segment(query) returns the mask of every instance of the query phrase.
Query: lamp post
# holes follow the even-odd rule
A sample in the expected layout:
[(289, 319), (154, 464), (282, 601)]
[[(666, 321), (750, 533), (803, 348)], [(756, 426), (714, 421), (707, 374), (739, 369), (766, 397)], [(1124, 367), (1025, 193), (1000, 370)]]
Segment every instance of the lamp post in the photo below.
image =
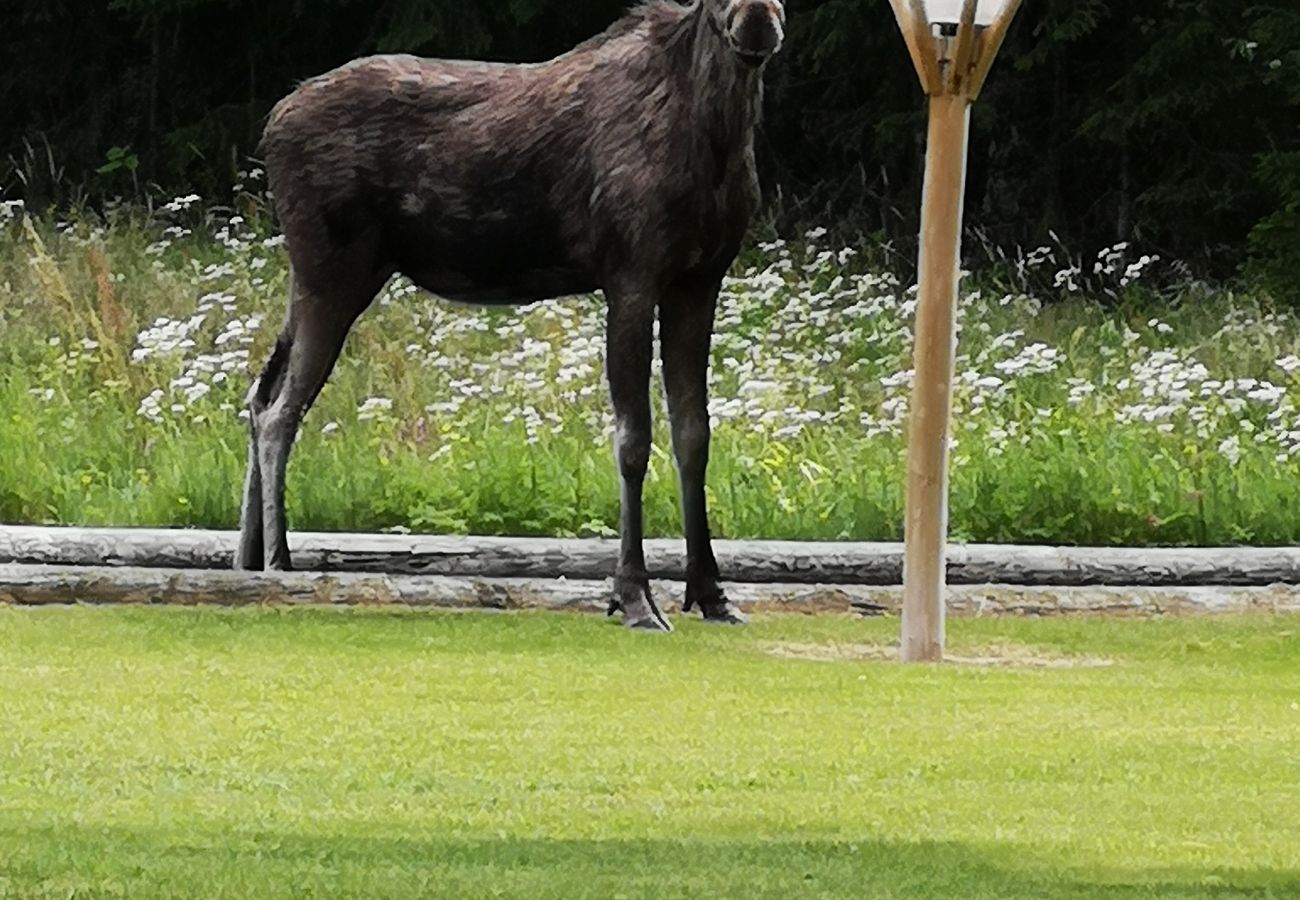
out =
[(944, 599), (948, 513), (948, 452), (952, 381), (956, 342), (955, 320), (970, 108), (980, 91), (1021, 0), (889, 0), (929, 102), (929, 122), (920, 236), (918, 300), (915, 333), (915, 380), (910, 404), (901, 657), (904, 662), (942, 661), (944, 646)]

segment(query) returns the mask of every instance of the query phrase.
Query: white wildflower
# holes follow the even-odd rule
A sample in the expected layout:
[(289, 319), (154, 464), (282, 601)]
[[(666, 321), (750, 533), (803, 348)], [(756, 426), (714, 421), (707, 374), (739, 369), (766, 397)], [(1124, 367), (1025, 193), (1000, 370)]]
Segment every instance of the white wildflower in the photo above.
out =
[(1232, 435), (1221, 442), (1218, 448), (1219, 453), (1232, 465), (1236, 465), (1240, 458), (1240, 438), (1236, 435)]
[(382, 397), (372, 397), (365, 400), (358, 408), (357, 414), (360, 421), (367, 421), (386, 418), (388, 413), (393, 409), (393, 400)]

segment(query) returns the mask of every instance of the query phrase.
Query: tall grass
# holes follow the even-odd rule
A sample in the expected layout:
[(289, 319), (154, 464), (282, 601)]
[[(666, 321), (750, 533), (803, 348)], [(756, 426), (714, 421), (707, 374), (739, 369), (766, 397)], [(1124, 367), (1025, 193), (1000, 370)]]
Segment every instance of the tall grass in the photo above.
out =
[[(1191, 286), (1176, 296), (1156, 298), (1143, 286), (1155, 262), (1120, 245), (1081, 263), (1046, 247), (1002, 263), (964, 287), (954, 424), (952, 530), (958, 540), (1122, 544), (1294, 543), (1300, 540), (1300, 325), (1258, 298)], [(0, 516), (10, 522), (234, 526), (246, 452), (243, 396), (273, 341), (284, 303), (287, 263), (257, 193), (241, 193), (229, 208), (180, 197), (156, 209), (122, 208), (99, 215), (30, 216), (12, 203), (0, 209)], [(395, 279), (356, 328), (334, 377), (306, 421), (289, 470), (289, 508), (295, 528), (574, 535), (609, 534), (618, 519), (603, 366), (603, 307), (598, 297), (537, 304), (521, 310), (468, 310), (440, 302)], [(715, 442), (709, 481), (716, 533), (732, 537), (898, 539), (901, 529), (914, 291), (867, 253), (822, 247), (823, 234), (812, 232), (797, 247), (774, 241), (753, 249), (728, 281), (719, 311), (712, 377)], [(662, 403), (656, 390), (656, 439), (645, 499), (648, 533), (678, 534), (676, 487)]]

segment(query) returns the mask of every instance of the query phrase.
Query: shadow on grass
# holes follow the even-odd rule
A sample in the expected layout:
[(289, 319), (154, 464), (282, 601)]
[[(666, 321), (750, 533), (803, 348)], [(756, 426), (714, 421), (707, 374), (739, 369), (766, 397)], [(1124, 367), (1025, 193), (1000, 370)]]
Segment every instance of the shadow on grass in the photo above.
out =
[(449, 897), (608, 898), (693, 897), (1066, 898), (1279, 898), (1300, 896), (1300, 871), (1194, 868), (1051, 871), (1044, 861), (1051, 849), (992, 844), (795, 841), (587, 841), (555, 839), (419, 839), (304, 835), (243, 831), (157, 831), (71, 827), (31, 829), (9, 824), (0, 827), (0, 897)]

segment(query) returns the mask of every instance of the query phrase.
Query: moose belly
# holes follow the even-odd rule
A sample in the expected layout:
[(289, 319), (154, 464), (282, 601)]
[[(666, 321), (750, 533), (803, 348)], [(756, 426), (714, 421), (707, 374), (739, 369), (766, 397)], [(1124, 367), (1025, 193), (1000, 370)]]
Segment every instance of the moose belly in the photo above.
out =
[(591, 293), (600, 287), (588, 273), (572, 268), (556, 267), (547, 269), (537, 268), (498, 273), (489, 277), (451, 267), (427, 267), (406, 267), (399, 270), (420, 287), (439, 297), (459, 303), (488, 306), (524, 304), (541, 300)]
[(509, 212), (498, 209), (423, 209), (398, 221), (390, 240), (398, 270), (428, 292), (458, 302), (487, 305), (506, 305), (592, 292), (600, 286), (591, 265), (584, 261), (579, 241), (566, 238), (561, 223), (545, 212), (525, 208)]

